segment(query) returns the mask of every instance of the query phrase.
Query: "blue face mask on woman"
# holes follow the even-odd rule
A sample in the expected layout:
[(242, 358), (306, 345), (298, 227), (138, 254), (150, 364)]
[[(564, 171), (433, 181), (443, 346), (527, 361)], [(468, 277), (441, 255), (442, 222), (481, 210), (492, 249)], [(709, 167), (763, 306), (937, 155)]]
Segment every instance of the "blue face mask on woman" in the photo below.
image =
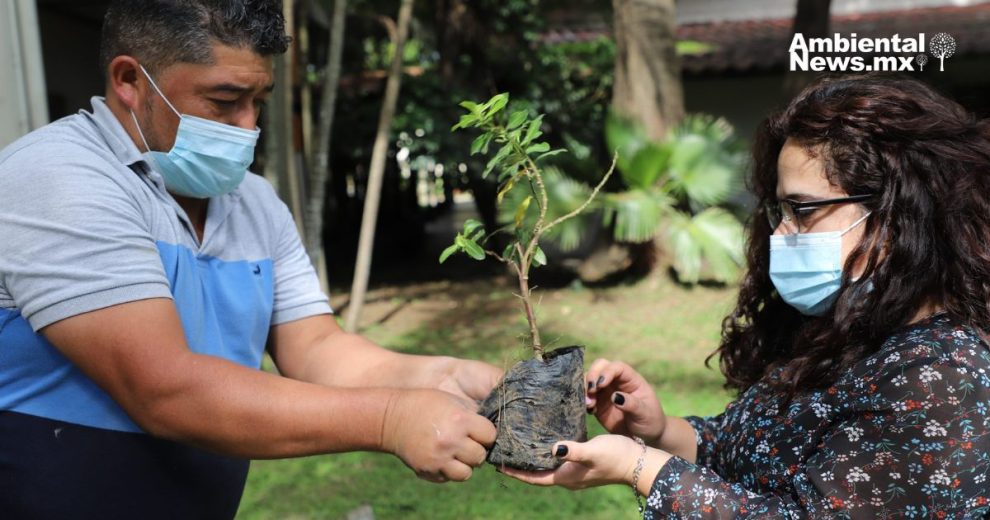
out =
[(151, 151), (133, 112), (132, 117), (147, 151), (143, 156), (160, 172), (169, 191), (178, 195), (201, 199), (222, 195), (233, 191), (241, 182), (254, 158), (254, 149), (260, 133), (259, 129), (249, 130), (189, 115), (180, 114), (165, 96), (142, 65), (143, 72), (155, 90), (180, 119), (174, 145), (168, 152)]
[(776, 235), (770, 236), (770, 277), (775, 287), (783, 300), (803, 314), (811, 316), (820, 316), (829, 310), (834, 303), (841, 284), (842, 272), (841, 238), (849, 231), (864, 221), (870, 214), (869, 212), (844, 230), (831, 232)]

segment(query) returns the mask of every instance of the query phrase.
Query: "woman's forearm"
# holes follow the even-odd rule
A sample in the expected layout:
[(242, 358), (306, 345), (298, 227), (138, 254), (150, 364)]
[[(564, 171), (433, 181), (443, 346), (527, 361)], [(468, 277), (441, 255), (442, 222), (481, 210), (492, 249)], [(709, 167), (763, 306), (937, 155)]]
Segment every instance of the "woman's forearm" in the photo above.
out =
[(678, 417), (667, 417), (666, 421), (667, 423), (662, 435), (654, 442), (649, 443), (653, 446), (674, 455), (680, 457), (692, 463), (696, 462), (697, 454), (697, 435), (693, 427), (685, 419)]

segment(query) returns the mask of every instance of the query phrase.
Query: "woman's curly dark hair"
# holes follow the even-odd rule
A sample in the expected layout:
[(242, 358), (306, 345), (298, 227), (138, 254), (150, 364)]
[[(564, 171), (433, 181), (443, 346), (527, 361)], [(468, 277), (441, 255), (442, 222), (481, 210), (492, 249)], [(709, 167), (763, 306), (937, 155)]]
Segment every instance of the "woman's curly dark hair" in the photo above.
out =
[[(750, 187), (757, 200), (750, 222), (747, 249), (748, 270), (742, 282), (736, 309), (722, 321), (722, 341), (716, 353), (729, 387), (741, 392), (771, 372), (780, 370), (781, 377), (768, 378), (771, 387), (789, 396), (804, 390), (827, 387), (842, 371), (877, 350), (894, 330), (909, 323), (926, 304), (940, 305), (952, 317), (984, 332), (990, 324), (990, 120), (981, 120), (920, 81), (902, 77), (870, 75), (822, 79), (805, 89), (781, 112), (763, 121), (756, 135)], [(788, 137), (824, 160), (826, 179), (850, 195), (873, 194), (864, 204), (871, 214), (864, 224), (864, 238), (846, 261), (836, 305), (822, 318), (806, 317), (782, 301), (769, 278), (769, 237), (773, 232), (766, 218), (765, 203), (776, 199), (778, 155)], [(865, 257), (865, 273), (852, 281), (849, 268)]]

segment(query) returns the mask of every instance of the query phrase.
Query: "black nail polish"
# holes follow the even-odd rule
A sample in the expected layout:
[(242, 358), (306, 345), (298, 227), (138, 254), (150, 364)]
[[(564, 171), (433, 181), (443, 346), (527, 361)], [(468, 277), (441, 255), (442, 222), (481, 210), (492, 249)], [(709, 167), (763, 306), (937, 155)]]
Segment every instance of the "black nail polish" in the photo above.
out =
[(618, 405), (622, 406), (625, 402), (625, 398), (622, 394), (618, 393), (614, 393), (616, 394), (613, 394), (613, 402)]
[(600, 376), (597, 380), (596, 383), (596, 385), (600, 386), (604, 381), (605, 380), (604, 376)]
[(554, 455), (559, 458), (559, 457), (563, 457), (567, 455), (568, 451), (568, 449), (566, 445), (558, 445), (556, 449), (556, 451)]

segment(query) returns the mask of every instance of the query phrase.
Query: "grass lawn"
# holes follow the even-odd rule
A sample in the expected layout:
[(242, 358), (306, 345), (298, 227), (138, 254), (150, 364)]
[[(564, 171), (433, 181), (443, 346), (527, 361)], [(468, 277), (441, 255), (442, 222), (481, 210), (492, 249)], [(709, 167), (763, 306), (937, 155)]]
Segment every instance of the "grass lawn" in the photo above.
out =
[[(253, 463), (238, 519), (288, 519), (343, 518), (350, 511), (368, 503), (377, 518), (465, 519), (470, 518), (498, 519), (541, 518), (617, 519), (638, 517), (630, 488), (614, 486), (577, 492), (531, 487), (500, 475), (489, 466), (482, 467), (465, 483), (438, 485), (419, 480), (396, 458), (381, 454), (355, 453)], [(723, 379), (716, 369), (704, 368), (704, 359), (718, 343), (720, 321), (734, 303), (735, 288), (683, 288), (658, 273), (635, 284), (602, 289), (570, 288), (543, 291), (538, 313), (545, 342), (553, 346), (585, 345), (587, 363), (598, 357), (623, 360), (635, 366), (654, 384), (668, 415), (709, 414), (720, 412), (731, 397), (721, 388)], [(367, 336), (385, 346), (404, 352), (452, 355), (485, 360), (505, 367), (525, 355), (520, 336), (527, 328), (506, 280), (499, 279), (465, 282), (436, 282), (375, 290), (366, 309)], [(592, 436), (603, 432), (593, 419), (588, 422)]]

